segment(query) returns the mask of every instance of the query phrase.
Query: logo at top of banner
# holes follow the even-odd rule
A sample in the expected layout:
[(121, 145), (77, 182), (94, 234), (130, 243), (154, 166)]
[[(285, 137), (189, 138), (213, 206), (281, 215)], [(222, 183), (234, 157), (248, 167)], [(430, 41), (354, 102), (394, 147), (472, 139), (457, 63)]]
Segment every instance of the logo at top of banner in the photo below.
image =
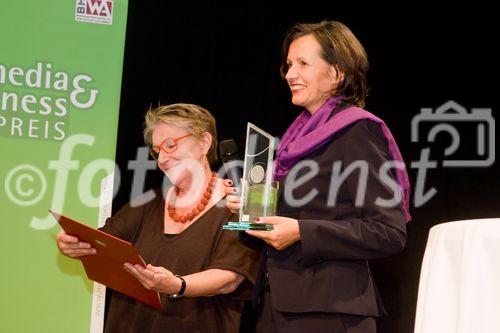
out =
[(99, 24), (105, 24), (110, 25), (112, 24), (113, 10), (113, 0), (76, 0), (75, 19), (76, 21)]

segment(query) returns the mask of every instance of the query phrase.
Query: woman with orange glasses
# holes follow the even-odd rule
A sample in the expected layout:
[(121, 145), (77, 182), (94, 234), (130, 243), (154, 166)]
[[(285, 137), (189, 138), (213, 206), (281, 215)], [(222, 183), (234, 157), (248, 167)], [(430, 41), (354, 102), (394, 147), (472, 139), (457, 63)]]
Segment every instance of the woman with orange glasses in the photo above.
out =
[[(132, 243), (149, 265), (145, 267), (127, 264), (123, 267), (148, 289), (159, 291), (162, 298), (163, 309), (157, 310), (116, 292), (113, 293), (105, 327), (105, 332), (238, 332), (244, 299), (250, 299), (256, 271), (257, 253), (240, 244), (237, 233), (222, 230), (223, 225), (235, 218), (222, 202), (225, 196), (222, 182), (210, 168), (210, 163), (216, 162), (216, 129), (214, 117), (202, 107), (190, 104), (174, 104), (147, 111), (144, 132), (145, 141), (151, 146), (151, 154), (173, 185), (166, 191), (157, 190), (155, 199), (137, 207), (127, 205), (111, 218), (101, 230)], [(63, 254), (73, 258), (97, 253), (89, 245), (62, 231), (57, 236), (58, 247)]]

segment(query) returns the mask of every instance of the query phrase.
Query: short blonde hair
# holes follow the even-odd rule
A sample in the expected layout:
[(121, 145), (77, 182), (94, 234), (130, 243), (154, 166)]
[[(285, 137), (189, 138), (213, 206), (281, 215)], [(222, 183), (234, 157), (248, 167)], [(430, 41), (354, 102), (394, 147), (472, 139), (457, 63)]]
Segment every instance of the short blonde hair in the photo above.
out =
[(146, 144), (152, 146), (152, 133), (156, 125), (161, 122), (174, 125), (184, 129), (198, 139), (201, 139), (203, 133), (207, 132), (211, 134), (212, 138), (212, 142), (206, 157), (211, 164), (217, 161), (217, 140), (216, 123), (212, 114), (207, 110), (200, 106), (194, 104), (179, 103), (156, 107), (155, 109), (150, 109), (146, 112), (143, 135)]

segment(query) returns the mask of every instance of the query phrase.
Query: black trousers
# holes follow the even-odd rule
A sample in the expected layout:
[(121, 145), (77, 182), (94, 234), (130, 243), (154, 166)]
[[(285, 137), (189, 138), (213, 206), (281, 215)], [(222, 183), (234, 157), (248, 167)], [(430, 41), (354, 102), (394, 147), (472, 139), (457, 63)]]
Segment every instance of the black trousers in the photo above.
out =
[(368, 317), (344, 314), (316, 312), (306, 313), (287, 313), (278, 311), (274, 309), (270, 295), (270, 291), (266, 288), (260, 307), (256, 329), (256, 333), (292, 333), (315, 332), (348, 333), (376, 333), (376, 320), (372, 317)]

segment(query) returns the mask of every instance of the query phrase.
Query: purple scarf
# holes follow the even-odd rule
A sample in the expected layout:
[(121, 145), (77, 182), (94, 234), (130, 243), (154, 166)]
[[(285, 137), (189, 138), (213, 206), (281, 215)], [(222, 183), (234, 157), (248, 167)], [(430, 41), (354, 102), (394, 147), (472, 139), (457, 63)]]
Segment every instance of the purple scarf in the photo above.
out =
[[(277, 152), (277, 156), (274, 162), (274, 178), (279, 181), (283, 180), (291, 168), (303, 158), (322, 146), (336, 133), (350, 125), (360, 120), (365, 119), (371, 120), (379, 125), (384, 135), (388, 141), (388, 147), (394, 161), (404, 162), (398, 147), (389, 129), (382, 120), (369, 112), (357, 107), (352, 106), (336, 114), (330, 119), (331, 115), (338, 103), (343, 98), (339, 97), (333, 97), (329, 99), (312, 115), (306, 109), (301, 113), (290, 126), (285, 133), (279, 144)], [(406, 169), (396, 168), (396, 179), (402, 190), (402, 203), (404, 216), (407, 221), (412, 220), (409, 211), (410, 185), (408, 176)]]

